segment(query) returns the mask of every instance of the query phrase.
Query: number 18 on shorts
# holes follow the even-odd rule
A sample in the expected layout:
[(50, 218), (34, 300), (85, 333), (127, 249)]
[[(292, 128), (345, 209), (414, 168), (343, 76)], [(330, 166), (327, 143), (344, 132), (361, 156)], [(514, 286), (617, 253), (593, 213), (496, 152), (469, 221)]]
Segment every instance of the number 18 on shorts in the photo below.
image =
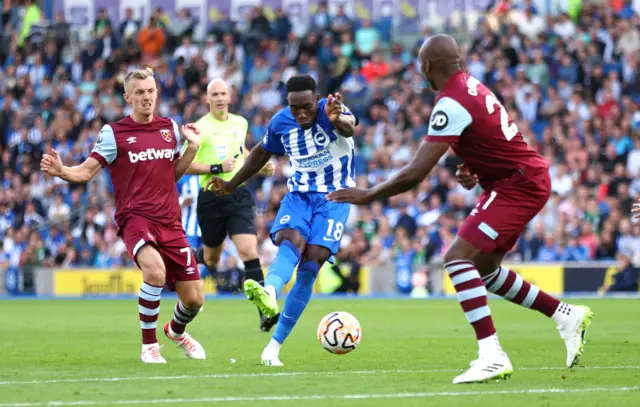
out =
[(271, 230), (271, 237), (275, 242), (275, 234), (279, 231), (285, 229), (292, 229), (298, 231), (308, 243), (328, 248), (333, 255), (337, 254), (349, 214), (351, 204), (330, 202), (326, 200), (326, 194), (314, 192), (290, 192), (284, 197)]

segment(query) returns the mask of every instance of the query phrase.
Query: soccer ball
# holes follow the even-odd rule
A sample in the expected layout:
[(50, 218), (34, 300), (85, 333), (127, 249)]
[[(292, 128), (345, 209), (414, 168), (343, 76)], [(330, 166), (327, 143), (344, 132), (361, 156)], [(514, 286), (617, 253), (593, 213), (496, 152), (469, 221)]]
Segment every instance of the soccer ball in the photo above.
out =
[(317, 337), (323, 348), (331, 353), (340, 355), (349, 353), (355, 349), (360, 343), (362, 334), (359, 322), (354, 316), (346, 312), (337, 311), (326, 315), (320, 322), (317, 332)]

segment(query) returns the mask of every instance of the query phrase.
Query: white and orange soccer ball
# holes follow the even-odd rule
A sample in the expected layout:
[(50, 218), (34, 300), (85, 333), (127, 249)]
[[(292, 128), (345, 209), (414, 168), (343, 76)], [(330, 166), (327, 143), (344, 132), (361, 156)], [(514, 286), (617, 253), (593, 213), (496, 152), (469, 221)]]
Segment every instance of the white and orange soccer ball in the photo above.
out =
[(357, 319), (352, 315), (346, 312), (339, 311), (333, 312), (325, 316), (320, 322), (317, 332), (317, 337), (323, 348), (331, 353), (340, 355), (349, 353), (355, 349), (361, 341), (362, 333), (360, 325)]

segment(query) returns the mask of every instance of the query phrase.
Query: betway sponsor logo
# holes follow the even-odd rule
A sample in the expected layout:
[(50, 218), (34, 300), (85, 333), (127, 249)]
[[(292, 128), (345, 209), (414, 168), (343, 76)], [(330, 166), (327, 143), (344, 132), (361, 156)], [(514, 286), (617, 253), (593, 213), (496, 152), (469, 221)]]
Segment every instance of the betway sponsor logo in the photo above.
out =
[(160, 159), (168, 159), (173, 160), (174, 151), (171, 149), (161, 149), (149, 148), (143, 151), (136, 153), (130, 151), (128, 152), (130, 161), (131, 163), (135, 163), (139, 161), (144, 161)]

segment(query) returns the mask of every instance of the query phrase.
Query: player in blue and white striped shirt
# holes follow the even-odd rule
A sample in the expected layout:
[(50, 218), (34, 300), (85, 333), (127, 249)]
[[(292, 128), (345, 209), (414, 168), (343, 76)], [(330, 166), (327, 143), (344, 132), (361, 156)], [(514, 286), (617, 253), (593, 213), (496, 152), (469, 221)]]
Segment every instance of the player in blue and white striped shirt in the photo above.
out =
[(198, 175), (184, 175), (177, 183), (177, 188), (179, 196), (179, 201), (182, 213), (182, 224), (186, 234), (189, 243), (191, 247), (196, 249), (202, 246), (202, 234), (198, 223), (196, 211), (199, 192), (200, 187)]
[(267, 316), (275, 315), (278, 311), (277, 296), (283, 287), (292, 277), (294, 268), (298, 265), (296, 282), (288, 295), (274, 334), (262, 355), (262, 364), (280, 367), (279, 350), (302, 314), (311, 296), (314, 282), (321, 267), (332, 255), (337, 253), (351, 205), (326, 201), (326, 193), (355, 186), (354, 144), (351, 138), (358, 120), (341, 102), (341, 96), (337, 94), (321, 100), (316, 92), (316, 81), (308, 75), (295, 75), (286, 82), (288, 106), (273, 116), (261, 144), (252, 150), (240, 171), (228, 182), (215, 177), (209, 184), (218, 193), (231, 193), (241, 184), (259, 171), (273, 155), (288, 155), (295, 173), (288, 181), (288, 193), (283, 199), (271, 231), (271, 238), (279, 248), (277, 256), (269, 269), (264, 287), (252, 280), (245, 281), (245, 293)]

